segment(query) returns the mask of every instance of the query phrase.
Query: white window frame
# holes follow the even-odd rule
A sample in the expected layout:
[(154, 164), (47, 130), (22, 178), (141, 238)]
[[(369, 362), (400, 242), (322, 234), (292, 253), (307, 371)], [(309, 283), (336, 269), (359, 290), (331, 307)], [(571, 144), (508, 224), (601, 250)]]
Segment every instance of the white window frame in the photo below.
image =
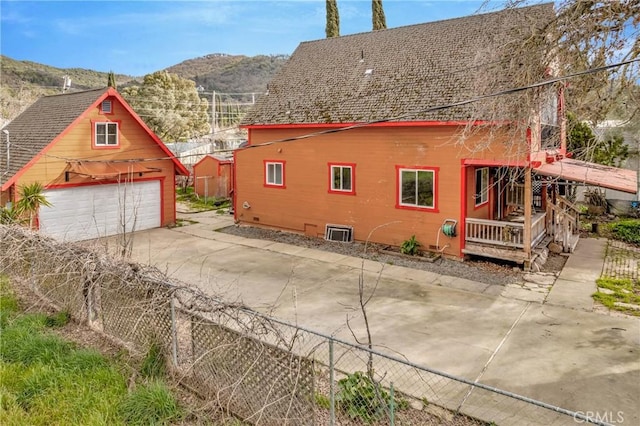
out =
[[(475, 187), (476, 191), (475, 196), (475, 206), (477, 207), (484, 204), (488, 202), (489, 186), (489, 167), (483, 167), (475, 169)], [(480, 182), (480, 193), (477, 192), (478, 186), (478, 182)]]
[[(119, 126), (117, 122), (95, 122), (94, 125), (94, 142), (95, 146), (104, 147), (114, 147), (119, 146)], [(104, 134), (99, 134), (98, 130), (100, 127), (104, 127)], [(100, 136), (104, 137), (104, 141), (100, 141)], [(115, 129), (115, 131), (109, 132), (110, 128)], [(110, 142), (110, 137), (113, 137), (113, 142)]]
[[(331, 165), (331, 192), (339, 192), (352, 193), (354, 192), (353, 185), (353, 166), (347, 165)], [(344, 176), (343, 174), (344, 170), (349, 170), (349, 188), (344, 188)], [(340, 187), (336, 187), (335, 174), (336, 169), (340, 169), (339, 179), (340, 177)]]
[(275, 186), (284, 187), (284, 162), (265, 162), (265, 184), (269, 186)]
[[(415, 168), (417, 169), (409, 168), (398, 168), (398, 205), (401, 207), (435, 210), (437, 205), (437, 187), (436, 189), (437, 181), (437, 170), (428, 168)], [(403, 192), (403, 173), (415, 173), (417, 183), (419, 181), (418, 176), (419, 173), (429, 173), (432, 175), (431, 180), (431, 186), (432, 198), (431, 205), (419, 204), (419, 185), (416, 184), (415, 189), (415, 203), (409, 203), (402, 200), (404, 199)]]

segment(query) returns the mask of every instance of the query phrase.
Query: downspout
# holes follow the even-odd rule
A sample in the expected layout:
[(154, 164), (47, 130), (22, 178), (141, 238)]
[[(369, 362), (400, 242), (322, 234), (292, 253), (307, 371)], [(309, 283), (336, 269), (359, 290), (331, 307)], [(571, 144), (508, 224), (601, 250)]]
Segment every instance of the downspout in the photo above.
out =
[(467, 169), (467, 165), (465, 165), (465, 160), (461, 158), (460, 187), (460, 209), (459, 230), (458, 234), (460, 239), (459, 246), (459, 257), (464, 258), (463, 250), (465, 249), (466, 235), (466, 224), (467, 202), (466, 185)]

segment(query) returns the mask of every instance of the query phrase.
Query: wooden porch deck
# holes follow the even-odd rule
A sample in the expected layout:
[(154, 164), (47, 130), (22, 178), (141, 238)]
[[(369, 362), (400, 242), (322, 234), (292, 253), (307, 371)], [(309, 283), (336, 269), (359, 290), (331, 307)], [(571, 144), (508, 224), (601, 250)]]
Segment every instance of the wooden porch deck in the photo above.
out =
[[(467, 218), (465, 226), (465, 248), (461, 251), (465, 254), (488, 257), (523, 263), (531, 261), (530, 255), (524, 251), (524, 223), (520, 221), (501, 221), (471, 218)], [(531, 228), (531, 250), (546, 237), (546, 213), (537, 213), (532, 217)]]

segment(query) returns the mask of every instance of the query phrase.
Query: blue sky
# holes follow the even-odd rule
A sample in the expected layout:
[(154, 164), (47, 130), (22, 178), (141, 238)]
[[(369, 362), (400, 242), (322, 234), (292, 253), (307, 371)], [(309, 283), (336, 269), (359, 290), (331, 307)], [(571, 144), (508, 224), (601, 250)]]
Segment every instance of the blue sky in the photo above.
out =
[[(2, 54), (18, 60), (28, 60), (62, 68), (85, 68), (139, 76), (157, 71), (185, 60), (213, 53), (241, 54), (251, 56), (261, 54), (291, 54), (300, 42), (325, 38), (325, 0), (295, 0), (281, 1), (247, 0), (220, 1), (214, 0), (188, 1), (40, 1), (0, 0), (0, 50)], [(483, 4), (483, 0), (382, 0), (388, 28), (475, 14)], [(371, 0), (338, 0), (341, 35), (371, 31)], [(494, 0), (483, 11), (499, 8), (502, 1)]]

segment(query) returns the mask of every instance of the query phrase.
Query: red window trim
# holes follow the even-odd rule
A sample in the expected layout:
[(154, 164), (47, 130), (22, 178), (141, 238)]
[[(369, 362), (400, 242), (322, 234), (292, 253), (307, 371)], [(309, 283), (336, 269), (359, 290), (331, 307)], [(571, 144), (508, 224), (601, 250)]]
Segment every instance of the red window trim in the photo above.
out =
[[(108, 98), (101, 101), (99, 106), (100, 114), (107, 115), (113, 115), (114, 113), (114, 108), (115, 104), (113, 100), (114, 99)], [(102, 106), (104, 102), (110, 102), (111, 104), (111, 111), (109, 112), (105, 112), (102, 108)]]
[[(356, 195), (355, 189), (356, 181), (355, 171), (356, 169), (356, 163), (337, 163), (328, 162), (328, 193), (334, 194), (347, 195)], [(343, 190), (333, 189), (333, 177), (332, 168), (334, 167), (347, 167), (351, 168), (351, 190)]]
[[(489, 167), (479, 167), (474, 169), (474, 187), (473, 185), (474, 191), (474, 210), (480, 209), (489, 203), (489, 185), (490, 178), (489, 171)], [(487, 193), (487, 197), (486, 201), (482, 202), (479, 205), (476, 200), (476, 195), (475, 190), (477, 187), (477, 172), (482, 169), (486, 169), (488, 170), (487, 175), (487, 185), (486, 189)]]
[[(439, 177), (439, 167), (425, 166), (413, 166), (395, 165), (396, 183), (396, 195), (395, 206), (397, 209), (410, 210), (434, 213), (439, 213), (438, 202), (438, 197), (439, 193), (438, 189)], [(434, 200), (433, 207), (404, 205), (400, 203), (401, 190), (400, 189), (401, 184), (400, 171), (403, 170), (426, 170), (434, 172), (434, 182), (433, 180), (434, 194), (433, 196)]]
[[(120, 140), (121, 120), (91, 120), (91, 133), (92, 149), (102, 150), (105, 149), (120, 149)], [(99, 124), (114, 124), (114, 122), (117, 126), (117, 145), (96, 145), (96, 125)]]
[[(264, 187), (282, 189), (286, 189), (285, 171), (285, 167), (286, 161), (282, 160), (263, 160), (263, 183)], [(268, 183), (267, 179), (268, 169), (268, 164), (281, 164), (282, 172), (282, 185)]]

